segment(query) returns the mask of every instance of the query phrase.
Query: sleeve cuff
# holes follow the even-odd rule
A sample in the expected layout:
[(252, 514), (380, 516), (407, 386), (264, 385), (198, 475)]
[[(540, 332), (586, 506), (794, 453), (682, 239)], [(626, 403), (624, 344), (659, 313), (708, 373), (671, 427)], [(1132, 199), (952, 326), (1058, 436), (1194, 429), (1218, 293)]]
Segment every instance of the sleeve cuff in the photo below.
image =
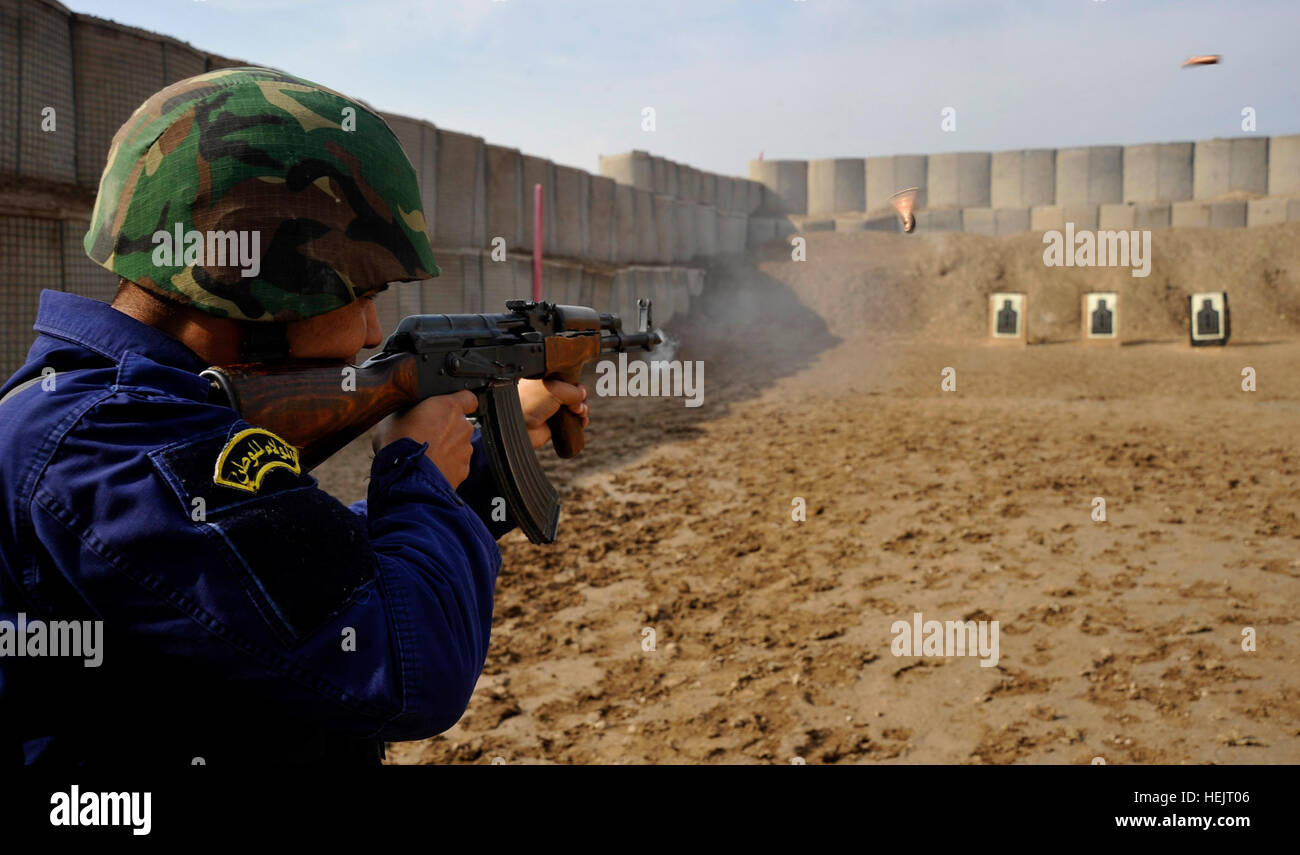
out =
[(391, 491), (395, 484), (413, 474), (422, 475), (438, 494), (454, 505), (464, 506), (465, 502), (452, 488), (441, 472), (426, 455), (428, 443), (418, 443), (408, 437), (403, 437), (387, 445), (376, 454), (372, 463), (370, 481), (365, 502), (371, 512), (382, 512)]

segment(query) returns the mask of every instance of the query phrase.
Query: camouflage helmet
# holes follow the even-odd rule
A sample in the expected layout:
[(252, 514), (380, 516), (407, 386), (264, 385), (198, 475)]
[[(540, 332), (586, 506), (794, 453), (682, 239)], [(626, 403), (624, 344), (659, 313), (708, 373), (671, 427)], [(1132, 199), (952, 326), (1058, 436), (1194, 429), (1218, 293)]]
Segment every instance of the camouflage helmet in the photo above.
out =
[(178, 81), (147, 99), (117, 132), (111, 146), (84, 246), (90, 258), (127, 280), (211, 314), (246, 321), (285, 322), (329, 312), (391, 282), (420, 280), (439, 275), (427, 234), (416, 174), (393, 132), (379, 115), (363, 104), (324, 87), (268, 68), (245, 67), (220, 70)]

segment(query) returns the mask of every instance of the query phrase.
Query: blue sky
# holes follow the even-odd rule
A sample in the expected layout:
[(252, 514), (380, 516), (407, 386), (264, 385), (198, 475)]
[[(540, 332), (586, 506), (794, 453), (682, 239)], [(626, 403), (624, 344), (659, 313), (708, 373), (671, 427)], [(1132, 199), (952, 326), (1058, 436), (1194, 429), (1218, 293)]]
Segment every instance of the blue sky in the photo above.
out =
[[(805, 158), (1170, 141), (1241, 135), (1241, 110), (1253, 106), (1262, 136), (1300, 132), (1300, 1), (1286, 0), (639, 0), (73, 0), (68, 7), (170, 35), (215, 53), (277, 67), (338, 89), (386, 111), (406, 114), (597, 173), (599, 156), (639, 148), (710, 171), (745, 176), (750, 158)], [(1219, 66), (1181, 69), (1182, 59), (1201, 52), (1225, 55)], [(941, 110), (956, 109), (956, 132), (941, 131)], [(642, 130), (641, 110), (656, 110), (656, 130)]]

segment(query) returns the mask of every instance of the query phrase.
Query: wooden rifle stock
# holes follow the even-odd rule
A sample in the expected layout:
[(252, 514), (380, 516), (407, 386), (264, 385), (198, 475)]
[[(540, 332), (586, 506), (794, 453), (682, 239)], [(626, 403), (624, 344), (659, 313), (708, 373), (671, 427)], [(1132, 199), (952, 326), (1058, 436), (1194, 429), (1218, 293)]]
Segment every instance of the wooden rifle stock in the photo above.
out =
[(390, 414), (418, 402), (417, 356), (397, 353), (384, 360), (357, 367), (344, 362), (293, 362), (277, 364), (240, 364), (211, 368), (202, 373), (223, 390), (231, 406), (250, 424), (270, 430), (300, 449), (300, 464), (306, 473)]

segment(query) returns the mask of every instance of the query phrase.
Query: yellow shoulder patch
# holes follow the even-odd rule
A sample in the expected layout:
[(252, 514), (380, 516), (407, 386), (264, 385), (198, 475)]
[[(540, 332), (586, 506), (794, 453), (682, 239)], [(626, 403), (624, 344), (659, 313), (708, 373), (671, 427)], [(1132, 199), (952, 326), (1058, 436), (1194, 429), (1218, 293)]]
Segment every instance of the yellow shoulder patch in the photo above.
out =
[(301, 472), (297, 448), (271, 432), (261, 428), (249, 428), (236, 433), (223, 448), (216, 463), (213, 481), (217, 484), (253, 493), (258, 491), (267, 472), (278, 467), (289, 468), (295, 475)]

